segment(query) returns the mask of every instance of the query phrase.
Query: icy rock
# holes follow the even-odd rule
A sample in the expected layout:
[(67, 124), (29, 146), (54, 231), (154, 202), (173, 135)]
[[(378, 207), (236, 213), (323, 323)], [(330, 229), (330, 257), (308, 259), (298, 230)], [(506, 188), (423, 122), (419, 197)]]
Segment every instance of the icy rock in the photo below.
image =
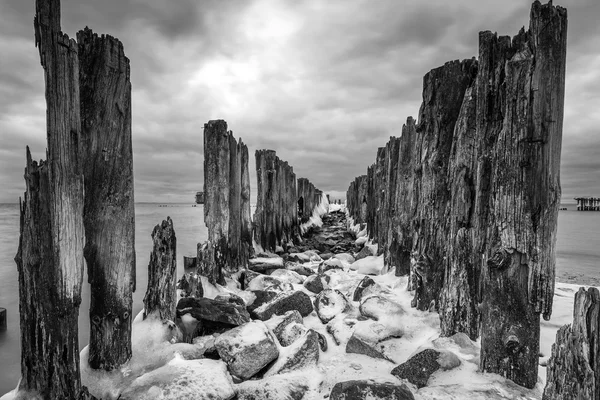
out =
[(318, 272), (321, 274), (327, 271), (336, 269), (339, 270), (343, 270), (344, 268), (343, 264), (342, 264), (341, 260), (334, 258), (332, 258), (319, 265)]
[(345, 314), (340, 314), (331, 320), (326, 326), (326, 331), (333, 337), (334, 341), (337, 345), (345, 345), (349, 340), (353, 333), (353, 327), (357, 320), (350, 318), (346, 318)]
[(273, 400), (302, 400), (309, 389), (306, 377), (302, 375), (294, 373), (287, 374), (276, 375), (258, 380), (251, 380), (243, 382), (235, 386), (236, 396), (236, 400), (260, 400), (264, 399)]
[(303, 276), (308, 277), (316, 273), (315, 272), (314, 270), (304, 265), (296, 263), (289, 263), (285, 265), (287, 270), (293, 271)]
[(442, 352), (432, 349), (426, 349), (413, 356), (404, 363), (399, 365), (390, 372), (399, 379), (405, 379), (419, 388), (425, 387), (431, 375), (439, 369), (451, 369), (460, 365), (460, 361), (457, 356), (450, 352)]
[(367, 288), (376, 284), (370, 277), (366, 276), (365, 276), (358, 285), (355, 290), (353, 296), (353, 301), (359, 301), (362, 299), (364, 290)]
[(314, 332), (318, 335), (319, 346), (320, 346), (321, 351), (326, 352), (328, 348), (328, 343), (326, 337), (321, 333), (315, 330)]
[(350, 265), (351, 270), (356, 270), (359, 274), (370, 275), (379, 275), (383, 269), (384, 265), (383, 257), (369, 256), (357, 261)]
[(147, 373), (134, 380), (130, 386), (121, 393), (119, 400), (141, 400), (152, 399), (175, 400), (228, 400), (234, 397), (235, 393), (231, 378), (228, 373), (225, 362), (207, 359), (197, 360), (183, 360), (178, 356), (167, 364), (153, 371)]
[(289, 346), (282, 348), (279, 357), (266, 373), (265, 377), (303, 369), (317, 364), (319, 359), (319, 338), (317, 333), (313, 330), (308, 330), (303, 336), (299, 338)]
[(278, 293), (273, 291), (268, 291), (258, 290), (256, 291), (251, 291), (255, 298), (253, 302), (252, 302), (247, 305), (247, 309), (250, 314), (253, 318), (258, 318), (254, 311), (258, 308), (267, 303), (276, 297)]
[(303, 317), (309, 315), (313, 310), (313, 306), (310, 297), (305, 293), (301, 291), (296, 291), (292, 292), (287, 292), (281, 293), (268, 302), (261, 305), (253, 311), (257, 318), (264, 321), (269, 319), (274, 315), (281, 315), (290, 310), (298, 310)]
[(355, 258), (350, 254), (346, 253), (335, 254), (334, 258), (341, 260), (349, 264), (351, 264), (355, 262)]
[(285, 326), (281, 334), (280, 344), (285, 347), (289, 346), (293, 343), (299, 338), (306, 334), (308, 330), (302, 323), (293, 322)]
[(315, 252), (313, 251), (306, 251), (302, 253), (290, 253), (288, 257), (288, 260), (302, 263), (313, 261), (322, 261), (321, 257)]
[(377, 320), (387, 316), (392, 316), (399, 317), (403, 316), (405, 312), (401, 305), (385, 297), (374, 295), (365, 298), (361, 301), (359, 309), (362, 315)]
[(325, 289), (316, 296), (314, 303), (315, 309), (322, 323), (326, 324), (336, 316), (342, 313), (348, 309), (349, 303), (343, 294), (339, 290)]
[(355, 242), (354, 242), (356, 246), (362, 246), (368, 241), (368, 237), (366, 236), (362, 236), (355, 240)]
[(304, 282), (305, 278), (296, 272), (286, 269), (278, 269), (271, 272), (270, 276), (274, 277), (280, 280), (285, 283), (294, 284), (301, 284)]
[(181, 298), (177, 305), (177, 316), (185, 323), (189, 323), (195, 321), (199, 322), (200, 335), (207, 334), (231, 328), (245, 323), (250, 321), (250, 315), (244, 306), (223, 301), (214, 300), (205, 298)]
[(243, 285), (242, 286), (244, 290), (247, 290), (250, 282), (257, 277), (263, 275), (263, 274), (249, 270), (243, 270), (242, 273), (242, 281)]
[(282, 292), (286, 290), (289, 290), (292, 286), (275, 277), (270, 276), (266, 275), (259, 275), (253, 279), (248, 283), (247, 290), (255, 291), (258, 290), (269, 291)]
[(217, 295), (214, 300), (217, 301), (221, 301), (228, 302), (228, 303), (240, 305), (240, 306), (245, 307), (246, 305), (245, 301), (239, 296), (235, 294), (231, 293), (223, 293), (218, 295)]
[(332, 253), (328, 252), (326, 253), (324, 253), (320, 254), (320, 256), (323, 260), (327, 260), (333, 257), (334, 255)]
[(372, 358), (382, 359), (390, 361), (386, 356), (370, 344), (360, 339), (354, 335), (352, 335), (349, 340), (346, 346), (346, 353), (362, 354)]
[(459, 332), (449, 337), (442, 337), (435, 339), (432, 343), (436, 349), (440, 350), (445, 349), (453, 347), (457, 349), (460, 353), (471, 356), (473, 357), (474, 361), (478, 363), (479, 359), (479, 349), (475, 343), (463, 332)]
[(393, 337), (396, 338), (402, 337), (403, 331), (398, 321), (395, 319), (384, 318), (386, 319), (379, 321), (370, 320), (362, 321), (357, 321), (354, 327), (354, 335), (367, 343), (376, 344), (380, 342)]
[(282, 345), (287, 346), (282, 342), (285, 341), (284, 336), (283, 336), (287, 326), (293, 323), (303, 324), (303, 319), (300, 313), (296, 310), (291, 310), (281, 315), (276, 315), (265, 321), (265, 324), (268, 328), (277, 338)]
[(313, 293), (318, 294), (326, 288), (328, 288), (328, 282), (330, 281), (330, 277), (328, 275), (316, 274), (308, 277), (304, 282), (304, 287), (308, 290)]
[(400, 385), (392, 383), (383, 382), (379, 382), (372, 380), (356, 380), (337, 383), (332, 389), (329, 400), (345, 400), (349, 399), (356, 400), (386, 400), (390, 399), (401, 400), (414, 400), (413, 394), (404, 384)]
[(215, 346), (222, 360), (226, 362), (231, 374), (242, 379), (248, 379), (258, 372), (268, 364), (279, 356), (279, 351), (275, 342), (266, 325), (261, 321), (253, 321), (233, 329), (219, 336), (215, 341)]

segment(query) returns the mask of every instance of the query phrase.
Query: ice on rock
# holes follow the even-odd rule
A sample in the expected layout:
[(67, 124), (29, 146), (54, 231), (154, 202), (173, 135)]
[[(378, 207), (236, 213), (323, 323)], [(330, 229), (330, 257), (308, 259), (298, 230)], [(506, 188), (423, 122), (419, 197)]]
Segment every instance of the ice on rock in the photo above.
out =
[(334, 341), (337, 345), (341, 345), (345, 346), (349, 340), (352, 335), (354, 330), (354, 326), (358, 321), (354, 318), (348, 318), (345, 314), (340, 314), (327, 323), (326, 331), (333, 337)]
[(215, 346), (222, 360), (226, 362), (231, 374), (242, 379), (247, 379), (253, 376), (268, 364), (279, 356), (279, 351), (274, 339), (265, 324), (261, 321), (252, 321), (221, 334), (215, 341)]
[(288, 259), (290, 261), (294, 261), (303, 263), (312, 262), (321, 262), (322, 260), (320, 256), (314, 251), (310, 250), (300, 253), (293, 253), (289, 254)]
[(278, 294), (274, 298), (258, 307), (253, 312), (257, 318), (263, 321), (270, 319), (274, 315), (281, 315), (291, 310), (298, 310), (303, 317), (309, 315), (313, 310), (313, 306), (310, 298), (304, 291), (296, 291), (294, 292), (286, 292)]
[(265, 377), (303, 369), (317, 365), (319, 358), (320, 345), (319, 344), (319, 335), (313, 330), (308, 330), (289, 346), (281, 348), (279, 357), (265, 374)]
[(277, 269), (269, 275), (278, 279), (285, 283), (292, 284), (301, 284), (304, 282), (305, 278), (301, 275), (291, 270), (285, 269)]
[(390, 399), (401, 400), (414, 400), (414, 396), (406, 385), (381, 381), (376, 381), (372, 380), (360, 380), (340, 382), (335, 385), (332, 390), (329, 398), (332, 400), (362, 399), (367, 400), (386, 400)]
[(338, 315), (348, 310), (349, 304), (344, 295), (339, 290), (325, 289), (318, 294), (314, 302), (315, 309), (321, 321), (326, 324)]
[(269, 319), (264, 322), (267, 327), (275, 336), (282, 345), (285, 346), (287, 345), (282, 343), (287, 340), (284, 337), (287, 326), (294, 323), (303, 324), (303, 319), (300, 313), (296, 310), (291, 310), (284, 313), (286, 314), (273, 316)]
[(315, 274), (310, 276), (304, 281), (303, 286), (308, 290), (313, 293), (318, 294), (326, 288), (328, 288), (328, 284), (330, 277), (326, 275), (319, 274)]
[(289, 346), (293, 343), (299, 338), (306, 334), (308, 330), (302, 323), (292, 322), (286, 326), (281, 333), (280, 338), (280, 344), (285, 347)]
[(284, 266), (284, 262), (282, 258), (278, 256), (274, 256), (276, 257), (260, 257), (254, 258), (249, 260), (250, 265), (261, 264), (265, 264), (272, 265), (274, 269), (275, 268)]
[(386, 318), (381, 319), (378, 321), (371, 320), (361, 321), (357, 321), (354, 327), (354, 335), (364, 341), (373, 345), (390, 338), (401, 338), (404, 332), (401, 326), (394, 319), (390, 320)]
[(256, 400), (260, 399), (277, 400), (300, 400), (304, 398), (309, 389), (309, 381), (304, 374), (294, 373), (276, 375), (259, 380), (250, 380), (241, 383), (235, 386), (236, 394), (237, 400)]
[(351, 255), (347, 253), (339, 253), (341, 254), (337, 254), (333, 257), (335, 258), (347, 263), (347, 264), (351, 264), (355, 262), (355, 258)]
[(357, 273), (367, 275), (379, 275), (384, 267), (384, 261), (383, 256), (369, 256), (355, 262), (349, 266), (351, 269), (357, 271)]
[(386, 297), (376, 295), (372, 295), (368, 297), (364, 297), (360, 304), (359, 309), (362, 315), (377, 320), (387, 317), (397, 317), (399, 321), (401, 317), (406, 314), (402, 306)]
[(290, 290), (291, 286), (289, 283), (287, 284), (281, 280), (279, 278), (267, 275), (259, 275), (253, 279), (248, 283), (247, 290), (254, 291), (261, 290), (265, 291), (269, 291), (282, 292), (286, 290)]
[(228, 400), (236, 396), (231, 378), (227, 372), (226, 365), (223, 361), (206, 359), (198, 360), (184, 360), (180, 357), (176, 357), (166, 365), (143, 375), (135, 379), (128, 388), (121, 393), (119, 400), (148, 400), (152, 399), (161, 400)]

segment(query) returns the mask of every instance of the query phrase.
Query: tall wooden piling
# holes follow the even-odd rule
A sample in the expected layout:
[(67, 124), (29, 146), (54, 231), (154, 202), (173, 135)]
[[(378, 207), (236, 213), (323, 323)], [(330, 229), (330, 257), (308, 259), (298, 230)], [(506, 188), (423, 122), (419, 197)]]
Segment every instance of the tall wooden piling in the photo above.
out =
[(148, 267), (148, 284), (146, 293), (144, 299), (144, 320), (151, 315), (163, 321), (175, 321), (175, 316), (177, 299), (176, 292), (177, 275), (176, 266), (176, 237), (172, 220), (167, 216), (167, 220), (163, 220), (161, 224), (155, 226), (152, 233), (153, 246)]
[(19, 274), (20, 319), (21, 331), (21, 379), (19, 389), (37, 393), (43, 398), (86, 398), (87, 394), (81, 385), (79, 364), (78, 320), (84, 264), (83, 253), (83, 177), (81, 165), (81, 139), (78, 47), (76, 42), (60, 31), (60, 0), (36, 0), (35, 37), (45, 75), (47, 114), (47, 162), (33, 162), (28, 148), (25, 172), (26, 190), (21, 208), (19, 249), (16, 258)]
[[(554, 289), (556, 225), (561, 191), (559, 180), (565, 80), (567, 15), (563, 8), (535, 1), (532, 6), (529, 31), (523, 30), (512, 39), (485, 32), (480, 33), (480, 72), (477, 85), (477, 131), (483, 133), (482, 142), (494, 145), (491, 152), (480, 154), (488, 159), (478, 175), (479, 212), (486, 206), (489, 210), (478, 234), (485, 237), (482, 265), (481, 350), (481, 370), (498, 373), (525, 387), (533, 388), (537, 382), (540, 313), (548, 320), (551, 314)], [(488, 121), (497, 126), (486, 130)]]
[(309, 220), (312, 215), (315, 208), (319, 205), (321, 192), (306, 178), (300, 177), (297, 181), (297, 191), (296, 200), (298, 205), (297, 210), (297, 216), (303, 223)]
[(124, 52), (122, 42), (108, 35), (99, 36), (87, 28), (77, 33), (79, 48), (79, 76), (83, 151), (85, 155), (84, 171), (85, 193), (84, 222), (86, 237), (84, 252), (88, 268), (88, 276), (91, 287), (89, 364), (92, 368), (110, 370), (120, 367), (131, 358), (132, 294), (135, 289), (135, 220), (132, 141), (131, 126), (131, 90), (129, 61)]
[(1, 308), (0, 306), (0, 331), (8, 329), (7, 328), (7, 313), (5, 308)]
[(248, 234), (249, 220), (249, 183), (247, 167), (247, 148), (241, 140), (236, 141), (232, 132), (227, 130), (227, 123), (222, 120), (213, 120), (204, 125), (204, 183), (205, 193), (204, 216), (205, 222), (208, 229), (208, 240), (205, 245), (198, 247), (199, 273), (208, 278), (210, 282), (224, 284), (225, 276), (234, 273), (243, 268), (247, 267), (249, 254), (252, 250), (252, 243)]

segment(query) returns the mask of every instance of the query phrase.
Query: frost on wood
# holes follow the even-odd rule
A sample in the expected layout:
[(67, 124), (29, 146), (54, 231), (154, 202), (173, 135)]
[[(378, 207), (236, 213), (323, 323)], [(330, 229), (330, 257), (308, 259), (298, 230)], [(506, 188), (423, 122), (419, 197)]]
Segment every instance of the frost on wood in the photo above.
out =
[(131, 358), (132, 293), (135, 289), (135, 222), (131, 114), (131, 91), (129, 59), (125, 56), (122, 42), (108, 35), (99, 36), (87, 28), (77, 33), (79, 48), (79, 77), (83, 151), (86, 159), (83, 165), (85, 191), (84, 218), (86, 241), (84, 252), (88, 268), (89, 282), (91, 286), (89, 363), (92, 368), (110, 370), (117, 368)]
[(211, 283), (225, 284), (224, 279), (226, 275), (232, 274), (247, 266), (252, 250), (252, 243), (250, 233), (250, 188), (248, 168), (248, 147), (240, 140), (236, 141), (232, 132), (227, 130), (227, 123), (222, 120), (210, 120), (204, 127), (204, 186), (205, 192), (204, 215), (206, 225), (208, 229), (208, 240), (205, 247), (198, 246), (199, 273), (207, 277)]

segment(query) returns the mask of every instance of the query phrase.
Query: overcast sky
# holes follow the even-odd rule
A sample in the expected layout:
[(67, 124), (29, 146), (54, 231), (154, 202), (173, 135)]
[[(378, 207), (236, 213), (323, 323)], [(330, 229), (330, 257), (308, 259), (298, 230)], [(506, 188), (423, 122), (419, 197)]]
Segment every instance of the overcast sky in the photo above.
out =
[[(477, 57), (478, 32), (485, 29), (512, 36), (529, 21), (530, 0), (342, 0), (260, 0), (252, 1), (202, 0), (62, 0), (62, 28), (72, 37), (87, 25), (95, 31), (119, 37), (131, 62), (133, 93), (133, 136), (136, 201), (190, 202), (203, 183), (203, 124), (211, 119), (225, 119), (237, 138), (242, 138), (249, 148), (253, 191), (256, 185), (253, 151), (264, 148), (275, 149), (280, 158), (291, 163), (298, 177), (306, 177), (325, 192), (341, 197), (354, 177), (363, 174), (375, 158), (377, 147), (384, 145), (390, 136), (399, 136), (406, 117), (416, 116), (421, 103), (422, 75), (450, 60)], [(25, 145), (30, 145), (35, 159), (46, 157), (45, 110), (43, 73), (33, 38), (34, 0), (0, 0), (0, 202), (15, 202), (24, 190)], [(561, 177), (564, 201), (578, 195), (600, 195), (600, 0), (566, 0), (554, 3), (567, 7), (569, 19), (566, 95)]]

